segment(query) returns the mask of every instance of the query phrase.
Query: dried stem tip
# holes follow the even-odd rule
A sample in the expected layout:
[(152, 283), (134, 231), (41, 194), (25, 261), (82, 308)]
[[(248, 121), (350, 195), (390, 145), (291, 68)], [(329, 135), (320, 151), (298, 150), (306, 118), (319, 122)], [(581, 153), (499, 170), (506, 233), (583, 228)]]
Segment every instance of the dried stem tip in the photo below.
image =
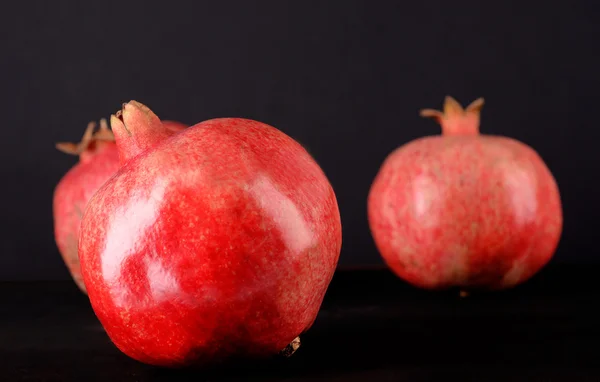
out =
[(300, 337), (296, 337), (295, 339), (282, 350), (281, 350), (280, 354), (287, 358), (294, 354), (297, 351), (301, 344)]

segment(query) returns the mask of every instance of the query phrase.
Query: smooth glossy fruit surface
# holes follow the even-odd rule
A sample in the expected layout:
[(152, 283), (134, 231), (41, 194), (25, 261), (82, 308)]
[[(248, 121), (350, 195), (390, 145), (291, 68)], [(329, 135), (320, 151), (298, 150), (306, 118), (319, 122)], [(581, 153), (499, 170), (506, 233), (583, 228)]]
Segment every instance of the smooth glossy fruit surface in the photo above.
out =
[(160, 120), (144, 105), (132, 101), (111, 119), (123, 166), (116, 175), (102, 187), (90, 202), (82, 223), (80, 253), (83, 275), (93, 309), (115, 345), (132, 358), (150, 364), (173, 367), (208, 364), (238, 357), (249, 358), (271, 356), (285, 349), (295, 350), (300, 343), (295, 339), (312, 325), (336, 266), (341, 248), (341, 223), (335, 195), (326, 177), (316, 162), (297, 142), (271, 126), (247, 119), (225, 118), (205, 121), (174, 135), (160, 126)]
[(372, 185), (368, 200), (368, 214), (370, 227), (376, 244), (385, 261), (398, 276), (416, 286), (429, 289), (443, 289), (454, 287), (467, 291), (473, 289), (502, 289), (514, 286), (528, 279), (541, 269), (553, 256), (560, 238), (563, 222), (560, 195), (555, 179), (539, 155), (531, 147), (511, 138), (479, 134), (480, 111), (483, 105), (483, 99), (476, 100), (465, 111), (453, 98), (447, 97), (443, 112), (432, 110), (422, 110), (421, 115), (438, 119), (442, 127), (442, 135), (421, 138), (401, 146), (387, 157)]

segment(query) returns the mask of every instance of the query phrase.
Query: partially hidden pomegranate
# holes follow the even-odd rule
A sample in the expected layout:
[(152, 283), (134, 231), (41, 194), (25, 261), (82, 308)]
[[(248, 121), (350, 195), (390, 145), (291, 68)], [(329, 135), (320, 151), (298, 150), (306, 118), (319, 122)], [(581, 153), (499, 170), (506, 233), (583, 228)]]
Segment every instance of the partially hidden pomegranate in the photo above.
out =
[[(56, 144), (57, 149), (65, 153), (79, 156), (79, 161), (64, 175), (55, 188), (53, 199), (53, 211), (55, 240), (60, 253), (72, 277), (79, 288), (85, 293), (85, 287), (81, 277), (78, 255), (78, 240), (80, 224), (86, 206), (89, 200), (99, 187), (111, 177), (120, 168), (117, 148), (113, 134), (108, 127), (106, 120), (102, 119), (98, 130), (95, 122), (89, 122), (82, 139), (78, 144), (63, 142)], [(178, 131), (186, 127), (183, 123), (172, 121), (164, 121), (165, 127)]]
[(106, 182), (119, 168), (119, 162), (118, 153), (113, 134), (108, 128), (107, 121), (103, 119), (100, 123), (100, 129), (95, 132), (96, 122), (89, 122), (80, 144), (62, 142), (55, 145), (59, 150), (66, 153), (79, 156), (79, 160), (62, 178), (56, 186), (53, 197), (53, 211), (55, 240), (60, 253), (72, 277), (79, 288), (85, 293), (85, 287), (81, 277), (78, 254), (78, 240), (80, 224), (87, 203), (100, 186)]
[(368, 198), (368, 217), (373, 238), (384, 260), (397, 275), (412, 285), (427, 289), (458, 288), (463, 294), (475, 290), (498, 290), (512, 287), (529, 279), (551, 259), (559, 243), (563, 222), (561, 202), (558, 187), (551, 173), (539, 155), (530, 147), (516, 140), (500, 136), (483, 135), (479, 133), (480, 113), (483, 106), (483, 99), (476, 100), (465, 109), (453, 98), (446, 97), (443, 112), (429, 109), (420, 111), (422, 116), (435, 118), (441, 125), (443, 135), (421, 138), (401, 146), (387, 157), (374, 180)]
[(175, 134), (164, 128), (155, 114), (144, 105), (132, 100), (110, 119), (123, 166), (91, 199), (82, 222), (79, 249), (83, 277), (93, 309), (113, 343), (124, 353), (141, 362), (165, 367), (205, 366), (227, 360), (269, 357), (282, 351), (290, 355), (299, 345), (298, 336), (310, 328), (316, 317), (339, 258), (341, 246), (341, 223), (335, 194), (323, 171), (300, 144), (275, 128), (253, 120), (230, 118), (208, 120)]

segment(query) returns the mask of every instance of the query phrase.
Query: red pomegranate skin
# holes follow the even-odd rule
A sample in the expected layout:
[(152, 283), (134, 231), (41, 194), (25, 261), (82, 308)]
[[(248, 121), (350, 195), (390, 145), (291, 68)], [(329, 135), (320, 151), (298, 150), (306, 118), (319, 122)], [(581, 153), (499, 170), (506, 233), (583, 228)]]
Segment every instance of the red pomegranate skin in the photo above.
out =
[[(87, 203), (96, 191), (120, 168), (118, 152), (114, 137), (105, 120), (101, 120), (100, 129), (94, 134), (96, 123), (90, 122), (80, 144), (66, 143), (57, 143), (57, 148), (66, 153), (79, 156), (79, 160), (63, 177), (56, 186), (53, 197), (53, 208), (55, 241), (63, 259), (73, 279), (82, 292), (87, 293), (81, 275), (78, 253), (78, 241), (80, 224)], [(185, 128), (185, 124), (175, 121), (163, 121), (166, 127), (175, 131), (179, 131)]]
[(479, 134), (479, 117), (484, 99), (475, 100), (465, 111), (452, 97), (447, 97), (443, 112), (423, 110), (421, 115), (436, 118), (442, 125), (443, 135), (417, 139), (398, 148), (386, 158), (372, 185), (368, 199), (368, 217), (373, 238), (384, 260), (398, 276), (414, 286), (433, 290), (458, 288), (464, 292), (472, 290), (498, 290), (512, 287), (529, 279), (551, 259), (559, 243), (563, 222), (561, 202), (558, 187), (551, 173), (538, 154), (531, 147), (511, 138)]
[(276, 354), (293, 342), (313, 324), (337, 264), (341, 247), (341, 223), (335, 194), (321, 168), (298, 143), (277, 129), (257, 121), (235, 118), (214, 119), (197, 124), (147, 150), (139, 142), (153, 142), (152, 136), (163, 137), (153, 117), (142, 123), (134, 114), (141, 109), (152, 115), (143, 105), (132, 101), (111, 122), (117, 140), (140, 136), (137, 146), (126, 143), (122, 157), (131, 159), (93, 197), (84, 216), (79, 249), (83, 276), (93, 309), (113, 343), (127, 355), (144, 363), (168, 367), (200, 367), (238, 358), (262, 358)]

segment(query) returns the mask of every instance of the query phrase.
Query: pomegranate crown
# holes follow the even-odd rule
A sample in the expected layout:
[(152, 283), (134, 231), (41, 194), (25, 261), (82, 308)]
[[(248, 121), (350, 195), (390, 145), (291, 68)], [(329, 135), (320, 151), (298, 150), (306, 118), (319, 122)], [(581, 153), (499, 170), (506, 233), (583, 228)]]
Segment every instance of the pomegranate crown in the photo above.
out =
[(113, 115), (111, 117), (110, 123), (115, 136), (121, 164), (124, 164), (144, 151), (167, 139), (177, 133), (177, 130), (171, 129), (164, 125), (158, 116), (147, 106), (139, 102), (133, 100), (129, 102), (122, 104), (122, 108)]
[(484, 104), (484, 98), (479, 98), (474, 101), (465, 108), (462, 107), (460, 103), (450, 96), (446, 96), (443, 107), (443, 111), (431, 109), (423, 109), (419, 112), (421, 116), (435, 119), (441, 126), (443, 135), (475, 135), (479, 134), (480, 114)]
[(79, 143), (65, 142), (60, 142), (56, 144), (56, 148), (62, 152), (73, 155), (80, 155), (82, 154), (92, 147), (92, 145), (98, 141), (110, 142), (115, 141), (115, 137), (109, 128), (106, 119), (101, 119), (99, 125), (100, 126), (98, 131), (94, 132), (97, 126), (96, 122), (94, 121), (89, 122), (81, 140)]

